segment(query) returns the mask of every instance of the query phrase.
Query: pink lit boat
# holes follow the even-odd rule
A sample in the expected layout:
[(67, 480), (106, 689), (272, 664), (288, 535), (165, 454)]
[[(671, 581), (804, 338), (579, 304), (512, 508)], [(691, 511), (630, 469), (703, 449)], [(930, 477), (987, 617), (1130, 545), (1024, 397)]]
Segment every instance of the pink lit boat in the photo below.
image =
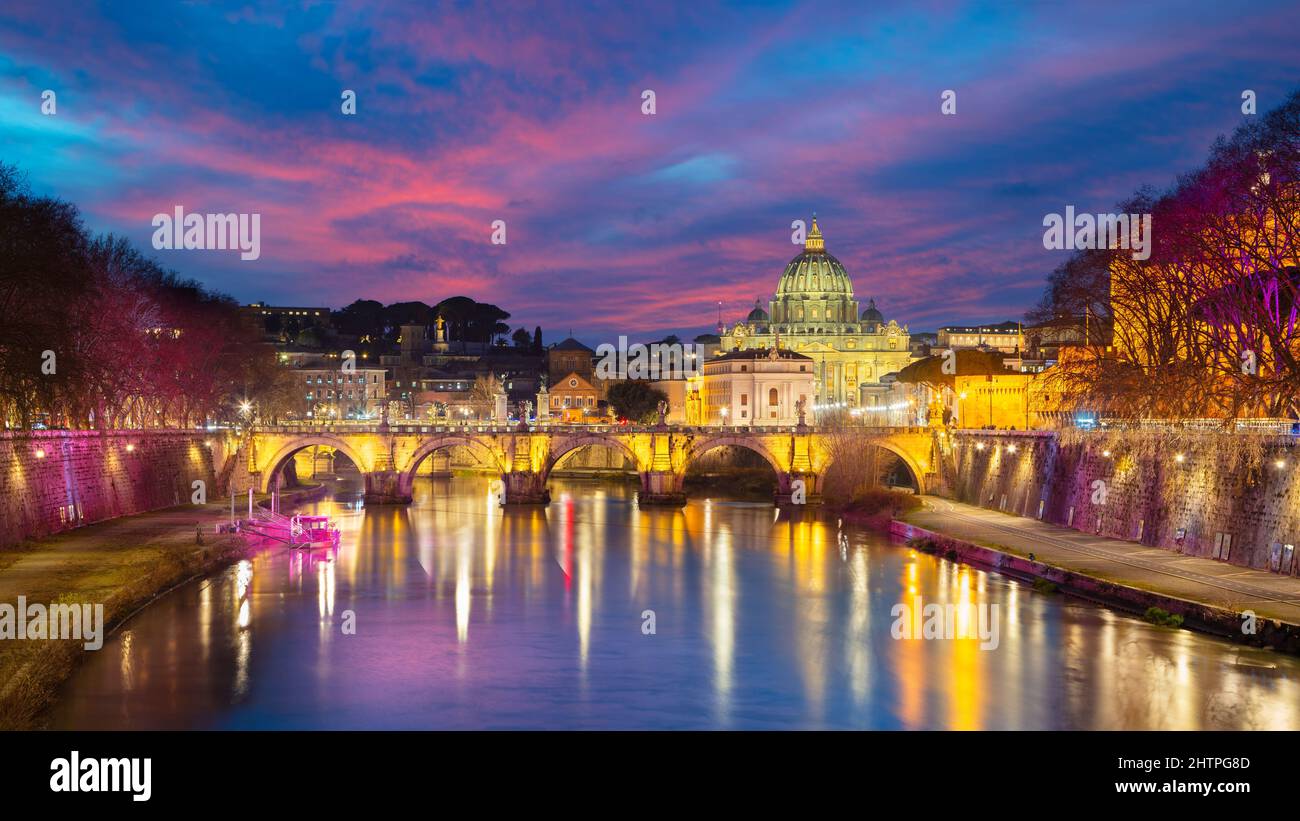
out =
[(329, 522), (329, 517), (324, 515), (295, 515), (291, 520), (291, 542), (296, 547), (306, 549), (339, 547), (341, 535), (338, 527)]

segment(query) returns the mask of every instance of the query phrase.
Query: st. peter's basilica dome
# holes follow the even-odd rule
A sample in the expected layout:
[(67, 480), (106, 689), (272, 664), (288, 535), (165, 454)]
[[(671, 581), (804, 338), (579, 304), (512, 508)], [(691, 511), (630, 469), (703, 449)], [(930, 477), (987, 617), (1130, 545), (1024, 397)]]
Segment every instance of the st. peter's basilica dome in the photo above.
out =
[(778, 299), (784, 295), (799, 294), (815, 295), (840, 294), (852, 297), (852, 285), (844, 267), (838, 259), (826, 252), (822, 233), (814, 216), (811, 228), (806, 238), (804, 251), (793, 259), (786, 267), (778, 283), (776, 294)]

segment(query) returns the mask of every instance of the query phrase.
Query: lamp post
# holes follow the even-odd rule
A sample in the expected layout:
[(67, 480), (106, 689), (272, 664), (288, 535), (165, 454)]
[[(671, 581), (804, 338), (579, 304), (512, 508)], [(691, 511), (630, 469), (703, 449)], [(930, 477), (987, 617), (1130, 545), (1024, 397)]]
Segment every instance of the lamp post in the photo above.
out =
[(725, 406), (720, 409), (720, 414), (722, 422), (722, 426), (724, 427), (727, 425), (727, 421), (729, 413), (729, 408)]

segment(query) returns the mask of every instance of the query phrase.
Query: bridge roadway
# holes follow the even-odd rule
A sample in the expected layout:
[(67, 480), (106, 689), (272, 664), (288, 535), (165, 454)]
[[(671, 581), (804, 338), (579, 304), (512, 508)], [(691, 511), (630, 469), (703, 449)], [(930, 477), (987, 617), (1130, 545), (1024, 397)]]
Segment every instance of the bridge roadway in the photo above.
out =
[(403, 504), (411, 502), (413, 484), (421, 463), (433, 453), (457, 446), (469, 449), (481, 463), (502, 475), (502, 504), (543, 504), (550, 499), (546, 481), (564, 456), (581, 447), (602, 446), (621, 452), (636, 468), (642, 484), (637, 498), (641, 504), (684, 504), (683, 478), (690, 464), (708, 451), (725, 446), (743, 447), (758, 454), (773, 468), (778, 480), (776, 503), (818, 502), (823, 478), (838, 453), (867, 441), (899, 456), (916, 481), (918, 492), (924, 493), (935, 475), (935, 434), (929, 428), (850, 428), (824, 431), (812, 427), (559, 425), (511, 426), (472, 422), (465, 424), (359, 424), (254, 426), (240, 446), (240, 457), (254, 487), (266, 493), (279, 483), (284, 465), (297, 452), (312, 445), (333, 448), (345, 454), (365, 476), (365, 499), (369, 504)]

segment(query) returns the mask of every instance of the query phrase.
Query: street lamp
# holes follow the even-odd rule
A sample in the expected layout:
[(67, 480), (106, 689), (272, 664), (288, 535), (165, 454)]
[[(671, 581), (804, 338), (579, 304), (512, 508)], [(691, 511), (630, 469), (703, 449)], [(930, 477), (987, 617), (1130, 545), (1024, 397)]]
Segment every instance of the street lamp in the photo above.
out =
[(722, 425), (725, 427), (727, 424), (727, 418), (729, 413), (729, 409), (725, 406), (720, 409), (720, 413), (722, 421)]

